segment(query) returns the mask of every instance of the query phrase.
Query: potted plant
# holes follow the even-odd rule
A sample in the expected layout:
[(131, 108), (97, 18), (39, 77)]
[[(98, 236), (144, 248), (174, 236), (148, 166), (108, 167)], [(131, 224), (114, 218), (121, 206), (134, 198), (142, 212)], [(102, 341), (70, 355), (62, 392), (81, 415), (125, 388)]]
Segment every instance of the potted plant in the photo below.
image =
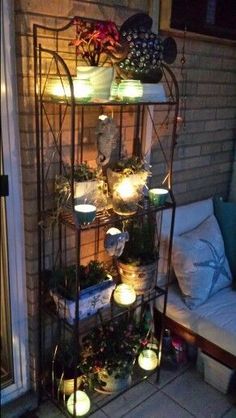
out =
[(141, 346), (142, 334), (140, 327), (137, 326), (134, 321), (117, 320), (112, 322), (102, 323), (101, 327), (96, 328), (89, 333), (83, 340), (82, 345), (81, 366), (88, 375), (92, 383), (93, 387), (99, 391), (106, 393), (117, 392), (126, 389), (131, 383), (131, 378), (134, 365)]
[(82, 319), (94, 314), (100, 309), (106, 307), (110, 302), (111, 294), (115, 287), (115, 283), (111, 275), (105, 267), (103, 263), (95, 260), (91, 260), (86, 267), (82, 265), (78, 268), (78, 272), (80, 284), (80, 292), (76, 287), (76, 266), (74, 265), (58, 269), (47, 275), (47, 279), (51, 297), (52, 297), (56, 305), (58, 313), (61, 318), (66, 319), (68, 323), (73, 324), (75, 319), (76, 298), (79, 297), (79, 318)]
[[(123, 59), (127, 53), (127, 48), (121, 45), (119, 32), (115, 23), (110, 21), (91, 21), (76, 17), (73, 22), (76, 27), (76, 37), (68, 44), (76, 47), (77, 56), (85, 62), (86, 66), (81, 66), (77, 67), (77, 78), (82, 79), (90, 79), (94, 92), (95, 98), (99, 98), (108, 99), (110, 95), (110, 88), (113, 77), (113, 69), (111, 63), (117, 62)], [(110, 62), (110, 66), (105, 66), (105, 65), (109, 59)]]
[(143, 219), (137, 219), (129, 222), (126, 227), (129, 234), (129, 241), (126, 242), (123, 253), (117, 260), (118, 271), (122, 282), (132, 285), (137, 295), (142, 294), (151, 289), (155, 286), (155, 282), (157, 269), (157, 261), (158, 255), (155, 243), (155, 222), (147, 217)]
[(65, 340), (65, 341), (56, 346), (53, 354), (52, 369), (52, 377), (57, 386), (57, 390), (67, 396), (71, 395), (74, 391), (74, 381), (76, 377), (76, 389), (78, 389), (84, 381), (85, 377), (83, 373), (79, 364), (79, 358), (78, 360), (78, 364), (76, 367), (76, 359), (78, 355), (75, 348), (76, 346), (73, 340)]
[[(79, 164), (74, 165), (74, 170), (73, 174), (74, 180), (74, 204), (92, 203), (98, 208), (104, 208), (107, 203), (106, 190), (106, 186), (104, 180), (100, 171), (96, 168), (91, 167), (86, 161)], [(57, 176), (55, 183), (55, 190), (58, 197), (58, 206), (63, 206), (69, 202), (71, 194), (71, 187), (70, 183), (71, 177), (71, 167), (67, 167), (67, 174), (63, 176)]]
[(146, 184), (150, 172), (146, 169), (145, 164), (139, 157), (134, 156), (129, 158), (121, 160), (117, 162), (111, 167), (107, 169), (107, 175), (110, 192), (112, 193), (112, 198), (113, 208), (116, 213), (123, 215), (129, 215), (134, 214), (137, 210), (138, 204), (142, 197), (144, 188)]

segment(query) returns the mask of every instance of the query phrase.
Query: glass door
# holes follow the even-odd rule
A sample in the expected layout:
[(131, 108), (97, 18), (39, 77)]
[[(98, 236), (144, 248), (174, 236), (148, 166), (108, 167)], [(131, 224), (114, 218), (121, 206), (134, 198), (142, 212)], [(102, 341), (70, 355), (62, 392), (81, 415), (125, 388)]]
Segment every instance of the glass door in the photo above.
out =
[[(12, 341), (10, 299), (9, 277), (8, 258), (8, 250), (7, 227), (6, 206), (5, 197), (0, 197), (1, 201), (0, 210), (0, 279), (1, 293), (0, 297), (1, 333), (1, 390), (13, 383), (14, 379)], [(2, 146), (0, 146), (0, 175), (4, 175), (3, 166)]]
[(28, 329), (27, 312), (26, 283), (24, 237), (23, 199), (22, 186), (19, 128), (17, 103), (16, 68), (14, 29), (14, 1), (2, 0), (0, 3), (1, 11), (1, 118), (0, 151), (0, 174), (7, 174), (9, 181), (9, 196), (0, 198), (0, 247), (1, 305), (1, 392), (1, 404), (4, 404), (20, 396), (29, 389)]

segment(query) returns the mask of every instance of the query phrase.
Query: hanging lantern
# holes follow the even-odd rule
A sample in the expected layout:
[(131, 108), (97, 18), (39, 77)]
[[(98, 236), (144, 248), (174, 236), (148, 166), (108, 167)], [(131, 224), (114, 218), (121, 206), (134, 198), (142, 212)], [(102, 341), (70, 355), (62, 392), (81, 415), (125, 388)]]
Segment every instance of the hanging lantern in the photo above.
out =
[(119, 285), (118, 285), (115, 290), (114, 292), (114, 296), (113, 296), (116, 303), (121, 306), (125, 307), (129, 306), (135, 302), (136, 298), (136, 294), (134, 288), (130, 285), (123, 283)]
[(148, 371), (154, 370), (159, 364), (159, 361), (156, 352), (149, 348), (147, 348), (143, 350), (142, 351), (139, 355), (138, 359), (138, 363), (141, 368)]
[[(89, 398), (87, 394), (84, 392), (80, 390), (78, 390), (69, 397), (67, 402), (67, 406), (68, 412), (72, 415), (74, 414), (74, 410), (75, 410), (75, 416), (77, 417), (81, 417), (85, 415), (89, 412), (91, 403)], [(75, 408), (74, 409), (74, 404), (75, 404)]]

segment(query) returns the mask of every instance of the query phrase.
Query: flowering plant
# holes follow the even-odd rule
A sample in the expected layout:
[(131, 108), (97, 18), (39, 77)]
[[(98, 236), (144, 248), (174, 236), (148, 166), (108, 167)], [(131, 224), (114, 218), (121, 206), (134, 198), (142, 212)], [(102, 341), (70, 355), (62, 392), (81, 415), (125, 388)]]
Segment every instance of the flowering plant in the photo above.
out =
[(115, 23), (110, 21), (86, 21), (77, 17), (73, 20), (76, 27), (76, 39), (72, 40), (68, 45), (74, 45), (77, 51), (77, 55), (80, 55), (88, 65), (95, 66), (101, 65), (101, 60), (104, 59), (103, 64), (109, 56), (112, 61), (119, 61), (123, 59), (127, 51), (123, 47), (120, 42), (120, 37), (118, 29)]
[(123, 378), (131, 373), (134, 364), (143, 342), (143, 338), (145, 334), (134, 322), (119, 321), (115, 321), (111, 323), (104, 324), (100, 327), (95, 329), (84, 338), (83, 343), (82, 359), (81, 364), (82, 369), (91, 375), (93, 375), (94, 381), (99, 380), (99, 373), (105, 369), (108, 375), (114, 374), (115, 378)]

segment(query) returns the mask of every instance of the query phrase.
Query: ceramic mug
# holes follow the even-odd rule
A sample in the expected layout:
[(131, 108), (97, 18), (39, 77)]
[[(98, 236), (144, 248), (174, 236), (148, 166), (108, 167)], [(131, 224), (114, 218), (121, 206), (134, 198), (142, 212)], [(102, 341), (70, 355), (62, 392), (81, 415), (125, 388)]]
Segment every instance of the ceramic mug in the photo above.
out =
[(148, 193), (150, 202), (155, 206), (160, 206), (165, 204), (168, 193), (169, 193), (167, 189), (157, 188), (152, 188), (154, 189), (150, 189)]
[(84, 226), (90, 224), (95, 219), (96, 215), (96, 206), (89, 204), (80, 204), (74, 206), (74, 212), (75, 222), (77, 226), (81, 226), (82, 225)]

